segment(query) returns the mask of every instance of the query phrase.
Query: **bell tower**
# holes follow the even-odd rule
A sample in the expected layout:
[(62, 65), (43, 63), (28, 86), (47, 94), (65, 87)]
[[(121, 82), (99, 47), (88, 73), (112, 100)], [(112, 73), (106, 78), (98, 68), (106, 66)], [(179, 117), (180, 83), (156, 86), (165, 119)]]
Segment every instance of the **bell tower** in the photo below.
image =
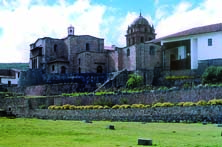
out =
[(155, 30), (152, 24), (152, 26), (151, 26), (147, 19), (143, 17), (141, 13), (140, 13), (139, 17), (134, 20), (132, 24), (128, 26), (126, 37), (126, 45), (129, 46), (137, 44), (146, 42), (147, 41), (151, 41), (149, 40), (155, 39)]
[(71, 24), (68, 28), (68, 36), (74, 36), (74, 28)]

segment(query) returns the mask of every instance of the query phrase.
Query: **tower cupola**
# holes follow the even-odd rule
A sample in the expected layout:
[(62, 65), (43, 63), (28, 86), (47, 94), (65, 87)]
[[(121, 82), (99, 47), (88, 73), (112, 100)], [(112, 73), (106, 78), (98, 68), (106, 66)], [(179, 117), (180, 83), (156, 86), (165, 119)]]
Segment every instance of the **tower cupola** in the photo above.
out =
[(127, 29), (126, 40), (126, 45), (129, 46), (136, 44), (143, 43), (150, 40), (155, 39), (155, 30), (153, 26), (153, 25), (150, 24), (147, 19), (143, 17), (141, 13), (140, 13), (139, 17), (134, 20), (131, 25), (129, 25)]

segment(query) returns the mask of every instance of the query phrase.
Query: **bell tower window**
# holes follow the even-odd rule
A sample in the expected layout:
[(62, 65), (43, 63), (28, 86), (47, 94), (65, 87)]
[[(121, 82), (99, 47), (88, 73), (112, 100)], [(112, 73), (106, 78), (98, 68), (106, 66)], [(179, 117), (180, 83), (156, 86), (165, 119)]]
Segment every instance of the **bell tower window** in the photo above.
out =
[(127, 56), (130, 56), (130, 49), (128, 47), (127, 52)]
[(57, 44), (55, 44), (54, 47), (54, 52), (58, 51), (57, 50)]
[(74, 34), (74, 27), (72, 25), (68, 27), (68, 36), (73, 36)]
[(89, 43), (86, 43), (86, 51), (89, 51), (90, 49)]

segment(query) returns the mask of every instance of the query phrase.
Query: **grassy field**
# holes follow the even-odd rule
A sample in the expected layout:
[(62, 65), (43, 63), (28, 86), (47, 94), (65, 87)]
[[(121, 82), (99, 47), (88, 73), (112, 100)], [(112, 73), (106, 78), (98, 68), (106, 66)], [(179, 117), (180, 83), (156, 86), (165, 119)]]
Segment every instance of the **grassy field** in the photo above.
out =
[[(149, 123), (143, 124), (139, 122), (119, 122), (97, 121), (93, 121), (93, 123), (85, 123), (81, 121), (65, 121), (59, 120), (55, 121), (51, 120), (27, 119), (18, 118), (14, 119), (0, 118), (0, 147), (133, 147), (137, 146), (137, 138), (151, 138), (153, 141), (153, 146), (162, 147), (222, 147), (222, 138), (221, 134), (222, 128), (219, 128), (212, 124), (205, 125), (199, 124), (165, 123)], [(109, 125), (115, 125), (115, 130), (109, 130), (105, 128)]]

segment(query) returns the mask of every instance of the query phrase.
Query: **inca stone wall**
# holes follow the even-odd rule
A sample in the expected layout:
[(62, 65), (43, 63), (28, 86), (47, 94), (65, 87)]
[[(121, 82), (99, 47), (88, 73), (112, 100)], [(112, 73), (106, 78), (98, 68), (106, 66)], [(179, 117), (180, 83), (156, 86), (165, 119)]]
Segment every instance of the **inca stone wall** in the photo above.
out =
[(197, 107), (179, 107), (153, 108), (141, 109), (137, 108), (125, 109), (113, 109), (91, 110), (40, 110), (38, 109), (34, 110), (30, 110), (28, 114), (22, 114), (18, 116), (25, 117), (35, 117), (44, 119), (48, 119), (75, 120), (101, 120), (124, 121), (136, 121), (155, 122), (159, 121), (170, 122), (201, 122), (203, 121), (215, 123), (222, 123), (222, 116), (221, 112), (222, 110), (222, 106), (204, 106), (200, 107), (196, 106)]
[(206, 121), (214, 123), (222, 123), (222, 106), (205, 106), (183, 107), (167, 107), (163, 108), (129, 109), (113, 109), (91, 110), (57, 110), (39, 109), (44, 107), (46, 108), (51, 105), (56, 105), (60, 106), (65, 104), (82, 105), (86, 105), (104, 103), (122, 104), (123, 102), (127, 102), (130, 104), (134, 104), (138, 103), (149, 104), (156, 102), (171, 102), (175, 103), (184, 101), (185, 102), (191, 101), (196, 102), (200, 100), (208, 100), (216, 98), (221, 98), (222, 94), (222, 88), (197, 88), (199, 89), (181, 90), (177, 90), (168, 92), (164, 91), (158, 91), (146, 93), (130, 94), (124, 94), (101, 96), (92, 96), (70, 97), (61, 97), (39, 98), (32, 98), (28, 99), (24, 98), (0, 98), (0, 109), (8, 110), (10, 108), (13, 114), (17, 115), (19, 117), (34, 117), (48, 119), (80, 120), (88, 119), (93, 120), (136, 121), (154, 121), (177, 122), (195, 122)]

